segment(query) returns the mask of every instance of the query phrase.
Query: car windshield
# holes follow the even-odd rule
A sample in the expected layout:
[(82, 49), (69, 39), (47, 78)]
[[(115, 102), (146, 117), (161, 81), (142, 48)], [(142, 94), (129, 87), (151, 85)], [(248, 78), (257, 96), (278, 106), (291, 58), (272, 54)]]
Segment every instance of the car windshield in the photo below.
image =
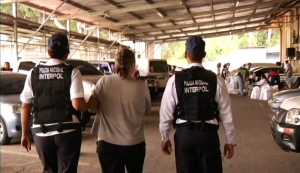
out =
[(20, 94), (22, 92), (26, 78), (26, 75), (20, 74), (1, 74), (0, 79), (0, 93), (1, 95), (14, 94)]
[(95, 67), (91, 64), (87, 62), (83, 61), (69, 60), (68, 59), (66, 63), (69, 64), (74, 67), (79, 69), (81, 73), (81, 75), (105, 75), (101, 72)]

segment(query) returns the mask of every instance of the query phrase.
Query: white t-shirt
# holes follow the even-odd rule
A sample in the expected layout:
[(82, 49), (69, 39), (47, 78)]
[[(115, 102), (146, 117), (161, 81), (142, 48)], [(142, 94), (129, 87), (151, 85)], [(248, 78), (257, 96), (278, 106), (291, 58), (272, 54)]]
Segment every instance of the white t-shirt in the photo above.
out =
[(99, 140), (103, 140), (110, 143), (118, 145), (134, 145), (140, 143), (145, 140), (144, 133), (144, 116), (150, 114), (151, 105), (151, 101), (148, 86), (144, 81), (140, 80), (136, 80), (130, 77), (123, 79), (117, 74), (112, 75), (104, 76), (98, 81), (92, 94), (92, 97), (99, 99), (100, 103), (100, 107), (97, 111), (96, 117), (92, 129), (93, 132), (97, 132)]

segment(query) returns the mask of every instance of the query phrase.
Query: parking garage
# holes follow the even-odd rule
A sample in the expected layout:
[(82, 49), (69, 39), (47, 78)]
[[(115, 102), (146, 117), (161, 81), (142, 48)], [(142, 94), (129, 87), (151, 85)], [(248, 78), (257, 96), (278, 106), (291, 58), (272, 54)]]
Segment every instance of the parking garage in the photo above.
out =
[[(1, 12), (1, 62), (8, 61), (13, 63), (22, 58), (46, 57), (46, 41), (52, 33), (63, 33), (68, 35), (71, 43), (71, 49), (70, 58), (88, 60), (113, 59), (116, 52), (120, 47), (129, 47), (135, 51), (136, 57), (145, 58), (158, 58), (152, 55), (157, 53), (161, 44), (169, 42), (184, 41), (188, 36), (197, 35), (207, 38), (244, 33), (253, 32), (259, 30), (267, 30), (273, 28), (279, 28), (281, 32), (281, 36), (280, 57), (282, 61), (289, 58), (295, 72), (299, 71), (299, 59), (300, 53), (298, 52), (299, 40), (299, 0), (222, 0), (201, 1), (193, 0), (170, 0), (161, 2), (150, 0), (114, 1), (115, 0), (96, 1), (64, 0), (43, 1), (43, 3), (35, 0), (1, 0), (2, 7), (5, 5), (12, 10), (5, 13)], [(15, 9), (19, 6), (25, 6), (38, 11), (42, 17), (42, 21), (37, 21), (21, 15)], [(294, 54), (288, 54), (291, 50)]]

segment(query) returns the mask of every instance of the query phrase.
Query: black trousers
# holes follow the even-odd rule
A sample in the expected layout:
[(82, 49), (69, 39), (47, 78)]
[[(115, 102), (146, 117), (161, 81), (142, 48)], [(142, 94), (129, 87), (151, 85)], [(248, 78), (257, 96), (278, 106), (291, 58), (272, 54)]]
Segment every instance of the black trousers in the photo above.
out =
[(76, 129), (75, 131), (71, 132), (52, 136), (42, 137), (35, 135), (33, 135), (35, 146), (40, 159), (43, 165), (43, 173), (76, 173), (77, 171), (78, 164), (80, 153), (82, 138), (82, 133), (81, 129)]
[(174, 135), (175, 149), (176, 167), (177, 173), (222, 173), (222, 161), (221, 157), (220, 144), (218, 135), (217, 130), (209, 130), (203, 131), (199, 129), (194, 130), (187, 127), (178, 127)]
[(98, 141), (97, 142), (97, 150), (98, 156), (102, 170), (103, 173), (125, 173), (125, 168), (126, 166), (127, 173), (141, 173), (143, 172), (143, 168), (146, 149), (145, 150), (145, 145), (146, 145), (144, 141), (142, 143), (134, 145), (129, 146), (125, 146), (117, 145), (106, 142), (102, 140)]
[(279, 89), (281, 89), (282, 88), (280, 80), (280, 76), (278, 75), (273, 76), (271, 78), (270, 85), (273, 86), (277, 84)]

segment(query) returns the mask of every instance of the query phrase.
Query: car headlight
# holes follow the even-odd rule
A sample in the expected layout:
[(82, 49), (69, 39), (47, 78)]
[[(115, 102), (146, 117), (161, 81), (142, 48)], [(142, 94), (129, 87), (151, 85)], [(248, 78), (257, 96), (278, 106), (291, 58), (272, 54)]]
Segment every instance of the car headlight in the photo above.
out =
[(295, 125), (300, 125), (300, 109), (294, 108), (295, 109), (290, 109), (287, 113), (285, 120), (285, 123)]
[(283, 102), (283, 99), (280, 97), (273, 97), (272, 101), (275, 102)]
[(1, 112), (10, 112), (20, 114), (21, 112), (21, 104), (1, 104)]

